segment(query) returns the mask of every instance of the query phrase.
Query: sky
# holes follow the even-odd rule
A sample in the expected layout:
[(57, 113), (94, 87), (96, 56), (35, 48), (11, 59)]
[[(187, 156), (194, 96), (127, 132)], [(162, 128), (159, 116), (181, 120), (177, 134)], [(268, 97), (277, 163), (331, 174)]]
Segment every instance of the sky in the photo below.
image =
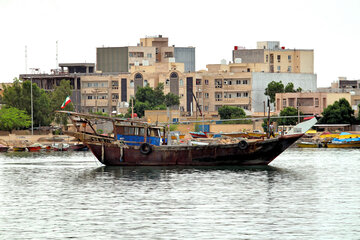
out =
[(0, 0), (0, 82), (10, 82), (20, 74), (31, 73), (31, 68), (40, 68), (41, 72), (50, 73), (50, 69), (57, 68), (56, 63), (77, 63), (81, 62), (96, 63), (96, 47), (136, 46), (142, 37), (160, 35), (169, 38), (169, 45), (184, 47), (192, 46), (196, 48), (196, 70), (206, 69), (206, 64), (219, 64), (223, 58), (231, 62), (233, 46), (243, 46), (247, 49), (255, 49), (257, 41), (280, 41), (280, 45), (290, 49), (314, 49), (314, 66), (318, 87), (328, 87), (341, 76), (351, 80), (360, 78), (359, 58), (360, 49), (360, 0), (354, 0), (238, 0), (207, 1), (183, 0), (139, 0), (135, 1), (113, 0)]

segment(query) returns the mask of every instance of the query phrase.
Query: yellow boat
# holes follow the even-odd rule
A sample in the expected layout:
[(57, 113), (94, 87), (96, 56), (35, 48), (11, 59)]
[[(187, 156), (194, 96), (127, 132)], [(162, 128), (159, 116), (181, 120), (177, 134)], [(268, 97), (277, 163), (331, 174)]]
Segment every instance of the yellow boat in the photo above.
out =
[(300, 148), (318, 148), (319, 146), (319, 144), (312, 142), (299, 142), (301, 143), (297, 143), (297, 146)]
[(348, 142), (343, 142), (339, 143), (337, 142), (327, 143), (327, 147), (330, 148), (360, 148), (360, 141), (350, 141)]

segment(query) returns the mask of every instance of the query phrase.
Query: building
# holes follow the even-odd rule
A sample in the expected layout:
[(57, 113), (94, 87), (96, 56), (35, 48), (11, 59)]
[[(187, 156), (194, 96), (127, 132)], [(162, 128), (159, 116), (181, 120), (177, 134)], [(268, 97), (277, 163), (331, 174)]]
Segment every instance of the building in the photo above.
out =
[(313, 50), (287, 49), (284, 47), (280, 47), (280, 42), (276, 41), (269, 41), (265, 42), (257, 42), (257, 49), (246, 49), (242, 47), (235, 46), (233, 52), (233, 63), (255, 63), (259, 65), (255, 72), (283, 73), (307, 73), (314, 74), (314, 54)]
[(95, 65), (94, 63), (60, 63), (59, 65), (60, 69), (53, 69), (50, 74), (40, 73), (40, 69), (33, 69), (33, 72), (30, 74), (20, 74), (18, 78), (24, 81), (29, 80), (38, 85), (38, 87), (47, 91), (52, 91), (55, 87), (60, 85), (61, 80), (69, 80), (72, 88), (72, 92), (71, 99), (75, 107), (75, 111), (81, 112), (81, 101), (80, 90), (81, 86), (80, 81), (81, 76), (92, 74), (94, 73)]
[(137, 46), (115, 47), (101, 47), (96, 49), (97, 66), (95, 70), (105, 73), (113, 73), (111, 74), (126, 72), (130, 72), (131, 66), (151, 66), (156, 63), (169, 62), (173, 62), (184, 63), (186, 73), (187, 72), (195, 72), (195, 47), (182, 47), (168, 46), (168, 38), (167, 38), (160, 35), (156, 36), (141, 38), (140, 42)]
[(310, 115), (321, 115), (325, 108), (330, 105), (334, 104), (334, 102), (340, 100), (338, 99), (345, 98), (351, 104), (351, 93), (338, 93), (316, 92), (297, 92), (295, 93), (277, 93), (275, 99), (276, 97), (276, 113), (280, 114), (281, 110), (287, 107), (293, 107), (299, 109), (303, 114)]

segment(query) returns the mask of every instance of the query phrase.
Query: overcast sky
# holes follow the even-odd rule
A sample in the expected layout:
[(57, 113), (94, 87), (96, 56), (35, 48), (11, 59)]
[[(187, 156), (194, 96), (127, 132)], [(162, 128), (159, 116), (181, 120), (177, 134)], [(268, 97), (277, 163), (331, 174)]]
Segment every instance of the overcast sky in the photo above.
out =
[(40, 68), (41, 72), (47, 72), (56, 67), (56, 41), (58, 41), (58, 63), (87, 62), (96, 62), (96, 47), (135, 46), (142, 37), (161, 34), (169, 39), (169, 44), (181, 47), (196, 46), (196, 70), (205, 69), (206, 64), (220, 63), (221, 59), (231, 60), (234, 45), (243, 46), (249, 49), (256, 48), (256, 41), (280, 41), (281, 46), (292, 49), (314, 49), (315, 69), (319, 87), (328, 86), (340, 76), (350, 79), (360, 79), (359, 57), (360, 53), (360, 0), (303, 0), (299, 1), (283, 0), (224, 0), (220, 1), (172, 0), (138, 0), (134, 1), (108, 0), (95, 1), (83, 0), (0, 0), (0, 20), (1, 24), (0, 51), (0, 82), (11, 82), (14, 77), (26, 72), (25, 63), (25, 46), (27, 46), (27, 58), (28, 74), (31, 68)]

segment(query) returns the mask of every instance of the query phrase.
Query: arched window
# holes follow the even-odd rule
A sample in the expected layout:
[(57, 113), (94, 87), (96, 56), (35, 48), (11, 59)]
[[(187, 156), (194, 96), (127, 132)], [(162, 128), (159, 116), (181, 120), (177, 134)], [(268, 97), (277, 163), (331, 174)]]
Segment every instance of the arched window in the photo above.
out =
[(139, 73), (135, 74), (135, 78), (134, 76), (135, 80), (142, 80), (143, 78), (142, 74)]
[(144, 86), (143, 84), (144, 87), (148, 86), (148, 81), (146, 80), (144, 80)]
[(132, 80), (130, 80), (130, 87), (134, 87), (134, 81)]

